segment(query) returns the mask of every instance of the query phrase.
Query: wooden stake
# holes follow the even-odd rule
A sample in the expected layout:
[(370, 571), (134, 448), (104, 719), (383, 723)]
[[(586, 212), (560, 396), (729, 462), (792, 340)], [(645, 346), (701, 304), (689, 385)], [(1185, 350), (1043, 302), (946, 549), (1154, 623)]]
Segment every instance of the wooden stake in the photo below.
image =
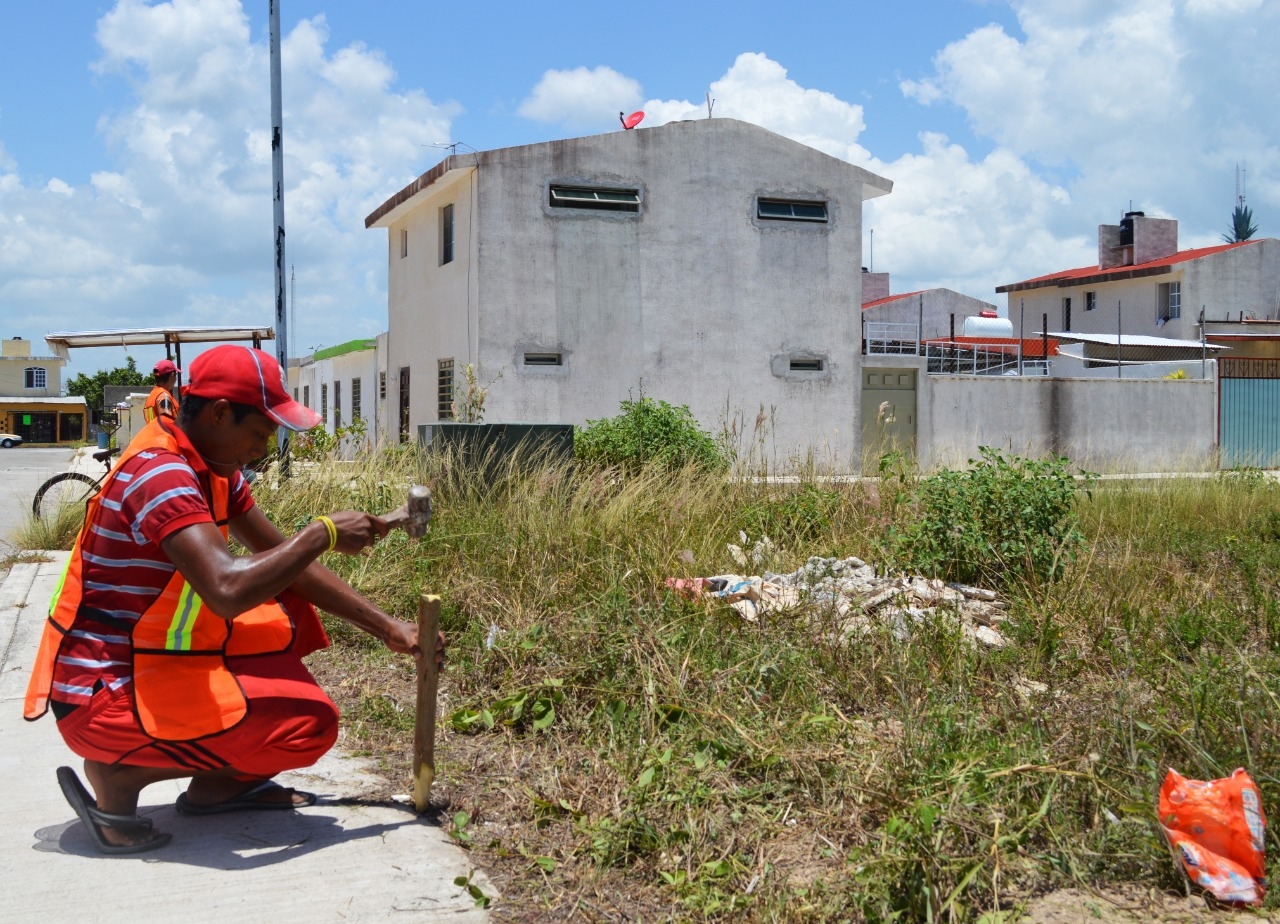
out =
[(440, 596), (423, 594), (420, 599), (419, 618), (419, 642), (422, 652), (417, 675), (418, 685), (416, 709), (413, 770), (414, 776), (413, 802), (418, 813), (424, 812), (429, 802), (430, 788), (435, 777), (434, 744), (437, 709), (438, 671), (435, 654), (439, 628)]

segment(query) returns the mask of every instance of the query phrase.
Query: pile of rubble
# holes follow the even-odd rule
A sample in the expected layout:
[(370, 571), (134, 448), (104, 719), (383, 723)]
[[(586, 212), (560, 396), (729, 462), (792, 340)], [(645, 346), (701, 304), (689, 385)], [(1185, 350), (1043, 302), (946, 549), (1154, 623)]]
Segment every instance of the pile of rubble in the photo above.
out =
[(865, 634), (878, 625), (888, 626), (899, 639), (906, 639), (914, 627), (934, 618), (939, 613), (959, 619), (961, 630), (970, 640), (993, 647), (1002, 647), (1007, 643), (998, 626), (1006, 620), (1005, 607), (994, 591), (914, 576), (891, 577), (877, 576), (875, 569), (855, 556), (843, 559), (814, 557), (789, 575), (765, 571), (759, 576), (722, 575), (692, 579), (670, 578), (666, 583), (674, 590), (692, 598), (719, 598), (752, 623), (771, 613), (802, 608), (834, 626), (837, 636), (845, 640)]

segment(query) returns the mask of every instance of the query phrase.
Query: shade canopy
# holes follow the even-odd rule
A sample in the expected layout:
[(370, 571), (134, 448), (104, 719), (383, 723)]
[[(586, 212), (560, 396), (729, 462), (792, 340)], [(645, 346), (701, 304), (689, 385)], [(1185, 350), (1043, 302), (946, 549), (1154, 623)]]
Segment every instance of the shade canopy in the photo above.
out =
[(61, 359), (70, 360), (69, 351), (76, 348), (121, 347), (160, 345), (165, 346), (167, 358), (180, 357), (181, 344), (188, 343), (251, 341), (255, 348), (260, 348), (263, 340), (274, 340), (274, 329), (269, 326), (250, 327), (238, 326), (183, 326), (59, 332), (48, 333), (44, 338), (51, 350)]

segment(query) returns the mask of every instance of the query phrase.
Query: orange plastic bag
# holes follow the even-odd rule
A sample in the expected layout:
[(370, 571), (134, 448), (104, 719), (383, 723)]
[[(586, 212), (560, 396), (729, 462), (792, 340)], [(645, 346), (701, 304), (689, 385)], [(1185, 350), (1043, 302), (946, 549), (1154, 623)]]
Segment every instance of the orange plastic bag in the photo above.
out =
[(1188, 780), (1170, 768), (1161, 789), (1159, 799), (1159, 817), (1162, 828), (1171, 846), (1179, 855), (1185, 872), (1193, 883), (1206, 889), (1219, 901), (1255, 905), (1261, 904), (1265, 891), (1265, 837), (1266, 821), (1257, 787), (1245, 770), (1240, 767), (1228, 778), (1209, 781)]

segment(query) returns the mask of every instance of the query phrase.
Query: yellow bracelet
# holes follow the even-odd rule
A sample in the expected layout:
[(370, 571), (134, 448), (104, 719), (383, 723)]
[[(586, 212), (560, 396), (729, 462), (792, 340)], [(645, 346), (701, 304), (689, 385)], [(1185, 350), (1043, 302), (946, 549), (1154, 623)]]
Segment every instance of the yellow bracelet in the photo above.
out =
[(331, 518), (325, 515), (317, 516), (316, 520), (323, 523), (329, 535), (329, 545), (327, 551), (332, 551), (336, 546), (338, 538), (338, 532), (336, 526)]

